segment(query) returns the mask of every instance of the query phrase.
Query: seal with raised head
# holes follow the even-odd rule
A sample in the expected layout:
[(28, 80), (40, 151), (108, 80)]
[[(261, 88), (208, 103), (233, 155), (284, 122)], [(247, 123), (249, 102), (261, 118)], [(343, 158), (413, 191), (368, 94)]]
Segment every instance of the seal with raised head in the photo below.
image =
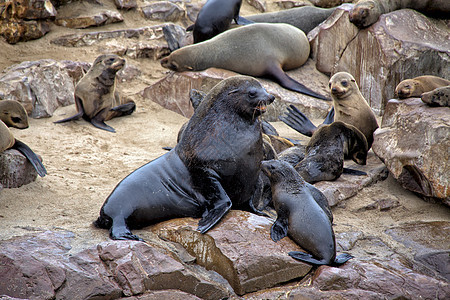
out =
[(362, 28), (367, 27), (375, 23), (381, 15), (397, 10), (407, 8), (413, 9), (426, 14), (436, 17), (448, 18), (448, 14), (450, 13), (450, 2), (447, 0), (429, 0), (425, 1), (415, 0), (359, 0), (357, 4), (352, 9), (349, 14), (349, 20), (357, 26)]
[(239, 209), (254, 210), (253, 199), (260, 196), (262, 192), (262, 184), (259, 177), (263, 152), (260, 115), (265, 112), (266, 106), (274, 101), (274, 96), (267, 93), (256, 79), (246, 76), (236, 76), (223, 80), (211, 89), (195, 111), (176, 146), (169, 152), (134, 171), (119, 183), (105, 201), (95, 225), (102, 228), (109, 228), (111, 239), (129, 239), (140, 240), (138, 236), (132, 234), (130, 229), (143, 227), (167, 219), (179, 217), (201, 217), (198, 228), (202, 234), (215, 225), (229, 210), (232, 206)]
[(244, 25), (253, 23), (238, 15), (242, 4), (242, 0), (208, 0), (201, 9), (193, 26), (193, 33), (194, 43), (202, 42), (209, 39), (229, 29), (229, 28), (233, 19), (237, 25)]
[[(266, 76), (272, 78), (282, 86), (287, 89), (324, 100), (330, 99), (311, 90), (290, 77), (284, 71), (300, 67), (307, 61), (310, 51), (310, 44), (304, 32), (293, 26), (286, 24), (255, 23), (226, 31), (204, 42), (180, 48), (161, 60), (161, 66), (178, 72), (187, 71), (200, 71), (212, 67), (225, 69), (246, 75), (258, 77)], [(239, 46), (234, 47), (238, 42)]]
[(348, 254), (342, 254), (336, 257), (336, 243), (334, 233), (332, 226), (332, 214), (325, 196), (316, 188), (312, 185), (307, 183), (303, 179), (289, 163), (279, 160), (262, 161), (262, 171), (270, 178), (272, 193), (272, 200), (277, 214), (277, 218), (271, 229), (271, 238), (275, 242), (287, 236), (309, 253), (297, 251), (289, 252), (289, 255), (294, 258), (315, 265), (338, 265), (344, 263), (353, 257)]
[[(328, 125), (322, 125), (315, 131), (306, 148), (305, 158), (294, 167), (306, 182), (313, 183), (320, 181), (331, 181), (340, 177), (344, 170), (344, 158), (349, 158), (359, 165), (366, 165), (368, 147), (366, 137), (355, 127), (340, 121), (336, 121)], [(349, 168), (346, 173), (350, 173)], [(364, 173), (356, 173), (361, 175)]]
[(437, 88), (429, 92), (423, 93), (421, 96), (422, 101), (427, 104), (431, 106), (433, 106), (450, 107), (450, 84), (449, 86), (445, 86), (443, 87)]
[(395, 96), (401, 99), (409, 98), (414, 97), (421, 97), (422, 94), (433, 90), (440, 87), (444, 87), (450, 85), (450, 81), (436, 76), (428, 75), (420, 76), (410, 79), (406, 79), (402, 81), (396, 86), (395, 91)]
[(53, 123), (60, 123), (79, 119), (81, 117), (96, 127), (111, 132), (115, 132), (115, 130), (103, 122), (113, 118), (131, 114), (135, 109), (135, 104), (132, 100), (124, 103), (115, 89), (116, 85), (116, 74), (125, 64), (125, 60), (114, 54), (107, 54), (98, 56), (86, 74), (78, 83), (75, 88), (75, 102), (77, 110), (77, 114), (67, 118)]
[[(329, 83), (330, 92), (332, 97), (333, 107), (323, 124), (330, 124), (334, 120), (343, 122), (354, 126), (362, 132), (366, 138), (369, 150), (373, 142), (373, 133), (378, 127), (376, 117), (366, 100), (362, 95), (356, 82), (353, 76), (346, 72), (338, 72), (331, 77)], [(307, 136), (312, 136), (317, 127), (301, 112), (291, 104), (286, 115), (279, 117), (282, 121), (295, 130)]]

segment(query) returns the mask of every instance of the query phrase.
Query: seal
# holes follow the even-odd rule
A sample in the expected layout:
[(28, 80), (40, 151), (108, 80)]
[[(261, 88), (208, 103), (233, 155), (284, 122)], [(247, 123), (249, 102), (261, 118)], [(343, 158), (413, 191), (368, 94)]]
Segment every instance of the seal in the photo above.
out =
[(397, 10), (405, 8), (410, 8), (434, 17), (448, 18), (448, 14), (450, 13), (450, 2), (446, 0), (429, 0), (425, 1), (409, 0), (398, 0), (394, 1), (390, 0), (360, 0), (352, 9), (349, 14), (349, 20), (357, 26), (361, 28), (367, 27), (375, 23), (381, 15)]
[(237, 25), (244, 25), (252, 23), (243, 17), (239, 16), (242, 0), (208, 0), (201, 9), (193, 26), (193, 33), (194, 43), (199, 43), (209, 39), (229, 29), (232, 21), (233, 19)]
[[(369, 150), (373, 142), (373, 133), (378, 127), (376, 117), (366, 100), (362, 95), (356, 82), (353, 76), (346, 72), (339, 72), (330, 77), (329, 86), (333, 103), (333, 107), (327, 116), (323, 124), (329, 124), (334, 120), (343, 122), (352, 125), (362, 132), (366, 138)], [(285, 115), (280, 117), (279, 119), (295, 130), (307, 136), (311, 136), (317, 128), (306, 116), (295, 107), (292, 104)]]
[(420, 97), (424, 93), (429, 92), (437, 88), (446, 86), (450, 85), (450, 81), (436, 76), (428, 75), (420, 76), (411, 79), (407, 79), (400, 82), (395, 89), (395, 96), (401, 99), (409, 98), (414, 97)]
[(433, 106), (450, 107), (450, 85), (443, 87), (437, 88), (429, 92), (423, 93), (421, 96), (422, 101), (427, 104), (431, 106)]
[(115, 91), (116, 83), (116, 74), (125, 64), (125, 60), (114, 54), (107, 54), (97, 57), (92, 66), (85, 75), (78, 83), (75, 88), (75, 102), (78, 113), (68, 118), (54, 122), (55, 123), (61, 123), (79, 119), (81, 117), (96, 127), (111, 132), (115, 132), (115, 129), (103, 122), (113, 118), (131, 114), (135, 109), (135, 104), (132, 100), (126, 103), (122, 103), (119, 94)]
[(289, 24), (301, 30), (307, 34), (309, 32), (317, 26), (324, 21), (333, 13), (336, 8), (321, 8), (313, 6), (304, 6), (302, 7), (296, 7), (288, 9), (275, 12), (269, 12), (246, 16), (248, 20), (258, 23), (284, 23)]
[[(305, 158), (296, 165), (295, 169), (307, 183), (314, 183), (320, 181), (331, 181), (340, 177), (344, 170), (344, 158), (349, 158), (359, 165), (366, 165), (368, 146), (365, 136), (354, 126), (335, 120), (332, 124), (320, 126), (314, 133), (306, 147), (306, 151)], [(353, 170), (355, 173), (361, 175), (366, 174), (357, 172)], [(351, 172), (347, 168), (347, 173)]]
[[(285, 88), (294, 91), (324, 100), (330, 99), (307, 88), (287, 75), (283, 70), (291, 70), (302, 66), (309, 57), (310, 49), (309, 42), (304, 32), (288, 24), (275, 24), (255, 23), (226, 31), (211, 39), (198, 44), (190, 45), (176, 50), (161, 60), (161, 65), (174, 71), (200, 71), (212, 67), (225, 69), (246, 75), (257, 77), (267, 76), (272, 78)], [(235, 47), (236, 41), (239, 41), (239, 47)]]
[(271, 239), (276, 242), (285, 237), (288, 236), (296, 243), (311, 254), (298, 251), (289, 252), (289, 255), (294, 258), (315, 265), (341, 265), (353, 257), (348, 254), (342, 254), (336, 257), (336, 245), (334, 233), (332, 226), (332, 214), (325, 196), (316, 188), (312, 185), (305, 182), (302, 178), (289, 163), (279, 160), (262, 161), (262, 171), (269, 177), (271, 184), (273, 204), (277, 213), (277, 218), (271, 229)]
[(3, 121), (0, 121), (0, 153), (7, 149), (11, 148), (14, 145), (15, 141), (14, 137), (6, 125)]
[(28, 116), (26, 110), (20, 102), (13, 100), (0, 100), (0, 119), (4, 122), (6, 126), (10, 127), (14, 127), (20, 129), (25, 129), (29, 127), (28, 120)]
[(139, 228), (167, 219), (179, 217), (201, 217), (197, 229), (204, 234), (217, 223), (232, 207), (254, 211), (253, 199), (261, 196), (262, 184), (259, 177), (263, 153), (260, 115), (265, 112), (267, 105), (274, 101), (274, 96), (267, 93), (256, 79), (246, 76), (235, 76), (222, 81), (212, 88), (198, 106), (185, 129), (179, 142), (172, 150), (132, 172), (117, 185), (102, 206), (99, 217), (94, 223), (97, 227), (110, 229), (110, 238), (115, 239), (123, 239), (142, 240), (137, 236), (132, 234), (130, 229)]

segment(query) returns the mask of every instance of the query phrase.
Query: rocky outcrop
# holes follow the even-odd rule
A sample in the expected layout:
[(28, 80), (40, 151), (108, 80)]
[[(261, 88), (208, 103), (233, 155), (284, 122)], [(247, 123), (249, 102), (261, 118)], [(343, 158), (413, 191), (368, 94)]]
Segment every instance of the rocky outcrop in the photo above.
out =
[(317, 70), (329, 74), (344, 71), (351, 73), (356, 79), (363, 95), (377, 113), (382, 114), (387, 101), (393, 97), (396, 85), (402, 80), (426, 74), (438, 76), (444, 78), (450, 78), (450, 43), (448, 29), (443, 25), (413, 10), (407, 9), (398, 10), (381, 16), (377, 22), (366, 29), (358, 30), (348, 19), (348, 12), (351, 7), (349, 3), (340, 8), (326, 21), (307, 35), (312, 42), (312, 55), (317, 64)]
[(38, 174), (35, 169), (29, 161), (23, 154), (18, 151), (14, 149), (8, 149), (1, 153), (0, 154), (0, 186), (3, 186), (5, 188), (17, 188), (21, 186), (32, 182), (36, 180)]
[(443, 201), (446, 205), (450, 205), (450, 165), (448, 160), (450, 145), (450, 107), (431, 107), (422, 102), (419, 98), (400, 100), (393, 99), (388, 102), (380, 129), (375, 132), (374, 137), (373, 151), (382, 159), (391, 173), (400, 183), (403, 187), (427, 198), (437, 198)]
[[(204, 71), (198, 72), (171, 72), (167, 76), (151, 86), (147, 87), (143, 92), (143, 97), (152, 100), (166, 108), (174, 111), (186, 117), (190, 117), (194, 111), (189, 100), (189, 92), (192, 88), (208, 92), (215, 84), (224, 79), (238, 74), (230, 71), (215, 68), (211, 68)], [(327, 102), (285, 89), (273, 81), (265, 79), (258, 78), (267, 91), (275, 96), (275, 101), (267, 109), (263, 119), (270, 121), (277, 121), (279, 115), (283, 114), (287, 106), (293, 104), (297, 107), (310, 118), (324, 118), (331, 104)], [(316, 70), (311, 60), (308, 60), (306, 64), (300, 68), (287, 72), (290, 76), (315, 91), (325, 95), (329, 94), (327, 86), (329, 78)]]

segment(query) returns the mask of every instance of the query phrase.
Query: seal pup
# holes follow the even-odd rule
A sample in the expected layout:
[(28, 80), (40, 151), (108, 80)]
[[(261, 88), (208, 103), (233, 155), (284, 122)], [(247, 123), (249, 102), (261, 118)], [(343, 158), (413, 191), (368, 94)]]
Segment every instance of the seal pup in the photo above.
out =
[(450, 85), (443, 87), (437, 88), (429, 92), (423, 93), (421, 96), (422, 101), (427, 104), (431, 106), (433, 106), (450, 107)]
[[(291, 70), (300, 67), (307, 61), (310, 51), (309, 42), (304, 32), (288, 24), (255, 23), (226, 31), (209, 40), (196, 44), (187, 46), (176, 50), (161, 60), (161, 66), (178, 72), (187, 71), (200, 71), (212, 67), (225, 69), (246, 75), (257, 77), (267, 76), (272, 78), (282, 86), (287, 89), (324, 100), (330, 99), (307, 88), (287, 75), (284, 71)], [(235, 46), (239, 40), (239, 47)]]
[(13, 100), (0, 100), (0, 119), (9, 127), (14, 127), (20, 129), (25, 129), (29, 127), (28, 120), (28, 116), (26, 110), (20, 102)]
[[(320, 126), (314, 133), (306, 147), (306, 151), (305, 158), (296, 165), (295, 169), (307, 183), (314, 183), (320, 181), (331, 181), (340, 177), (344, 170), (344, 158), (349, 158), (359, 165), (366, 165), (368, 148), (367, 141), (364, 135), (355, 127), (337, 120), (331, 124)], [(346, 169), (346, 173), (350, 173), (360, 175), (366, 175), (366, 173), (354, 170)]]
[[(373, 141), (373, 133), (378, 127), (376, 117), (366, 100), (362, 95), (356, 82), (353, 76), (346, 72), (339, 72), (330, 77), (329, 86), (333, 103), (333, 107), (323, 124), (329, 124), (334, 120), (343, 122), (354, 126), (362, 132), (365, 136), (370, 150)], [(292, 128), (301, 133), (308, 136), (312, 136), (317, 127), (302, 113), (298, 109), (291, 105), (286, 114), (279, 119)]]
[(302, 177), (297, 173), (293, 167), (286, 162), (279, 160), (262, 161), (262, 171), (269, 177), (271, 184), (273, 204), (277, 213), (277, 218), (271, 229), (271, 239), (276, 242), (285, 237), (288, 236), (301, 247), (311, 254), (298, 251), (293, 251), (288, 253), (292, 258), (316, 265), (341, 265), (353, 257), (348, 254), (342, 254), (336, 257), (336, 245), (334, 233), (332, 226), (332, 214), (326, 198), (318, 189), (304, 181)]
[(131, 114), (135, 109), (135, 104), (132, 100), (123, 104), (118, 93), (115, 89), (116, 85), (116, 73), (125, 66), (125, 60), (114, 54), (106, 54), (97, 57), (92, 66), (85, 75), (78, 83), (75, 88), (75, 102), (78, 113), (65, 119), (53, 123), (61, 123), (79, 119), (81, 117), (96, 127), (111, 132), (115, 132), (115, 129), (103, 122), (113, 118)]
[[(242, 0), (208, 0), (199, 12), (196, 21), (192, 27), (193, 33), (194, 43), (202, 42), (209, 39), (229, 29), (229, 28), (233, 19), (237, 25), (244, 25), (254, 23), (238, 15), (242, 4)], [(191, 29), (189, 26), (187, 30)]]
[(117, 185), (102, 206), (99, 218), (94, 223), (97, 227), (110, 229), (110, 238), (116, 239), (142, 240), (137, 236), (132, 234), (130, 229), (139, 228), (167, 219), (179, 217), (201, 217), (198, 228), (200, 232), (204, 233), (213, 227), (232, 207), (254, 211), (253, 199), (261, 196), (262, 184), (259, 177), (263, 152), (260, 115), (266, 111), (266, 106), (274, 101), (274, 96), (267, 93), (260, 83), (255, 79), (247, 76), (235, 76), (224, 80), (214, 86), (201, 102), (186, 126), (179, 142), (172, 150), (132, 172)]
[(446, 86), (450, 85), (450, 81), (436, 76), (428, 75), (420, 76), (411, 79), (407, 79), (402, 81), (396, 86), (395, 91), (395, 96), (401, 99), (409, 98), (414, 97), (420, 97), (424, 93), (429, 92), (437, 88)]
[(447, 0), (429, 0), (425, 1), (417, 0), (360, 0), (352, 9), (349, 14), (349, 20), (357, 26), (361, 28), (367, 27), (375, 23), (381, 15), (397, 10), (405, 8), (409, 8), (436, 17), (448, 18), (448, 14), (450, 13), (450, 2)]

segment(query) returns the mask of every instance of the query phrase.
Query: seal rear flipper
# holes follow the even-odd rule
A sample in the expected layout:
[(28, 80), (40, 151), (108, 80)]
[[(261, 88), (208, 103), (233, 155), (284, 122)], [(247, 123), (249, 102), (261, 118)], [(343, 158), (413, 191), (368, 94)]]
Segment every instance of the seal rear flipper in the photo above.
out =
[(335, 114), (334, 105), (328, 113), (325, 119), (322, 124), (326, 125), (330, 124), (334, 122), (334, 118)]
[(287, 109), (285, 115), (279, 117), (279, 119), (290, 127), (302, 134), (311, 137), (317, 128), (303, 113), (294, 106), (290, 105)]
[(327, 265), (330, 263), (324, 260), (318, 260), (316, 259), (310, 254), (298, 251), (292, 251), (288, 253), (288, 255), (297, 260), (311, 264), (316, 265)]
[(346, 253), (344, 253), (337, 256), (336, 257), (332, 265), (341, 265), (348, 261), (349, 260), (353, 258), (355, 258), (351, 255)]
[(363, 171), (356, 170), (349, 168), (344, 167), (343, 169), (343, 173), (345, 174), (357, 176), (363, 176), (367, 175), (367, 173)]
[[(276, 242), (287, 236), (288, 232), (288, 218), (284, 217), (280, 217), (283, 215), (281, 212), (277, 212), (278, 216), (277, 220), (274, 223), (271, 228), (271, 234), (270, 232), (271, 239), (275, 242)], [(289, 214), (283, 214), (287, 216)]]
[(17, 150), (24, 154), (33, 166), (37, 172), (40, 177), (44, 177), (47, 173), (46, 169), (39, 158), (38, 157), (26, 144), (16, 139), (14, 144), (12, 148)]

